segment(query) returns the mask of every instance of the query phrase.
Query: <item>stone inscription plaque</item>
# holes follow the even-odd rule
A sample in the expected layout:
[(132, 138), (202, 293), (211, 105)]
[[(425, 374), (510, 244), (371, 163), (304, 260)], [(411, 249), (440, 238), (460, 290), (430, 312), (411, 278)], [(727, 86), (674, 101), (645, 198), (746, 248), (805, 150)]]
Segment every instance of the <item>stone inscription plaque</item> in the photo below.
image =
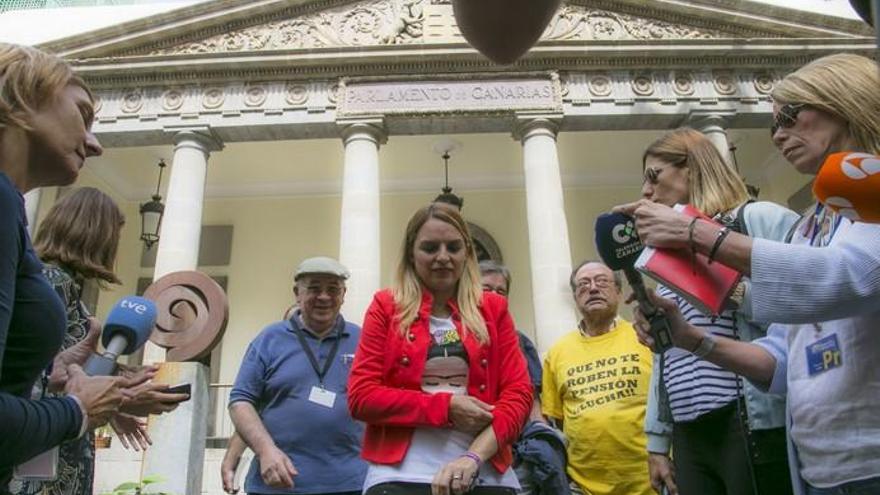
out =
[(469, 81), (445, 81), (369, 82), (348, 81), (345, 85), (339, 111), (340, 115), (443, 113), (521, 111), (526, 110), (561, 111), (562, 103), (558, 82), (549, 78), (545, 80), (540, 79)]

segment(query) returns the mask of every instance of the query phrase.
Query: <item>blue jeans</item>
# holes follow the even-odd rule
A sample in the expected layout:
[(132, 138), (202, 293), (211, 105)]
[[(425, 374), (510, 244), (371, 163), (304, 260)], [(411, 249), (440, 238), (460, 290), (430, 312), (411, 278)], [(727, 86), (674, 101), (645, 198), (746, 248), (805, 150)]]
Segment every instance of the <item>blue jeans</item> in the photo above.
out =
[(880, 494), (880, 477), (873, 478), (851, 482), (829, 488), (817, 488), (807, 484), (807, 495), (873, 495)]

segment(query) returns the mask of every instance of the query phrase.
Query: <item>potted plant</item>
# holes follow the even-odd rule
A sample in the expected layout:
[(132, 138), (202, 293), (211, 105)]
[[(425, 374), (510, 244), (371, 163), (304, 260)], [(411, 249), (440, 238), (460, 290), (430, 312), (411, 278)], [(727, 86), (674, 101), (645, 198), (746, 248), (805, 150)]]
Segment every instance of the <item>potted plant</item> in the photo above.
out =
[(112, 439), (112, 430), (109, 425), (105, 425), (100, 427), (95, 430), (95, 442), (96, 448), (100, 449), (104, 448), (105, 449), (110, 447)]
[(165, 492), (149, 491), (148, 486), (152, 484), (158, 483), (165, 480), (159, 476), (148, 476), (137, 482), (126, 482), (119, 485), (110, 492), (101, 495), (173, 495)]

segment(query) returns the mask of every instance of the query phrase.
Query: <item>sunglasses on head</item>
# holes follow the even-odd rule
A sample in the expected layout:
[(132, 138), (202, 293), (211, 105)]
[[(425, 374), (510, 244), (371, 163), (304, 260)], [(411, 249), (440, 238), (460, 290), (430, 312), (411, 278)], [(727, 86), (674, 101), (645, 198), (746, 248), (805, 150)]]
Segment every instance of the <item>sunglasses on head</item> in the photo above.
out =
[(774, 117), (774, 121), (770, 128), (771, 136), (771, 140), (776, 133), (780, 128), (788, 129), (792, 127), (796, 124), (799, 113), (808, 106), (806, 104), (786, 104), (781, 106)]

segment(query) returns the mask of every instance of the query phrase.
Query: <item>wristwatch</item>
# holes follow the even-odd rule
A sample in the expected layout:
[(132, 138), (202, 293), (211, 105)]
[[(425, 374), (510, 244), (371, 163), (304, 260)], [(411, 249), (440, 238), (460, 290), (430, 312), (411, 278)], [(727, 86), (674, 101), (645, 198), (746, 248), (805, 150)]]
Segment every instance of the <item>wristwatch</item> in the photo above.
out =
[(717, 341), (711, 333), (705, 332), (700, 342), (697, 346), (692, 352), (696, 357), (701, 358), (705, 357), (715, 348)]

